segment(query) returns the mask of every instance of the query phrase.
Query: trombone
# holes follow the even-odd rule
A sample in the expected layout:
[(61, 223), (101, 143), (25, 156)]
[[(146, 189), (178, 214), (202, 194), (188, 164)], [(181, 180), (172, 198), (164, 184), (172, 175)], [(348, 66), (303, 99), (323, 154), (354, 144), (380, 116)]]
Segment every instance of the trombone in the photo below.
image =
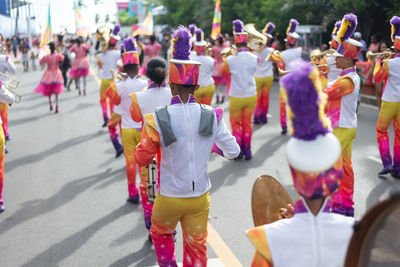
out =
[(22, 96), (14, 90), (19, 86), (20, 81), (16, 79), (11, 76), (4, 73), (0, 72), (0, 80), (4, 81), (3, 82), (4, 88), (14, 95), (15, 99), (14, 103), (20, 103)]

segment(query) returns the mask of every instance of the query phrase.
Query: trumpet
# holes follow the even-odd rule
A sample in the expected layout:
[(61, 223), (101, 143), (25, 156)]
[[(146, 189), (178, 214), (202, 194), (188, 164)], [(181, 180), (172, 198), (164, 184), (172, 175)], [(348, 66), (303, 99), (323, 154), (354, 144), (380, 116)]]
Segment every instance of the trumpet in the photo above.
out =
[(331, 48), (331, 49), (323, 51), (323, 53), (322, 51), (320, 55), (323, 56), (327, 55), (325, 56), (329, 57), (332, 56), (336, 51), (335, 49)]
[(109, 71), (111, 72), (114, 82), (118, 82), (123, 81), (127, 79), (127, 74), (125, 73), (120, 72), (113, 70)]
[(370, 51), (368, 51), (366, 55), (366, 56), (368, 60), (368, 61), (372, 61), (376, 59), (377, 57), (381, 57), (384, 58), (384, 59), (393, 57), (395, 54), (395, 53), (387, 51), (378, 53), (374, 53)]
[(231, 46), (233, 47), (226, 47), (222, 49), (221, 53), (221, 57), (224, 59), (225, 59), (230, 56), (232, 55), (236, 55), (237, 54), (237, 50), (236, 46)]
[(11, 76), (4, 73), (0, 72), (0, 79), (1, 81), (2, 79), (4, 88), (14, 95), (15, 99), (14, 102), (16, 103), (20, 103), (22, 96), (14, 90), (19, 86), (20, 81), (16, 79)]

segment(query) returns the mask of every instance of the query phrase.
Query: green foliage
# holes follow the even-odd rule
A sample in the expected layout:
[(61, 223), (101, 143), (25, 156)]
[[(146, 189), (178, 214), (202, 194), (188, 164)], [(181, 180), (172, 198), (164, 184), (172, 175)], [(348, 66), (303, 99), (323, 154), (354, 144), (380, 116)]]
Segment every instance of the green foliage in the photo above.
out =
[[(245, 23), (254, 23), (260, 31), (269, 20), (276, 25), (276, 32), (285, 33), (290, 18), (295, 18), (303, 25), (309, 24), (324, 25), (328, 30), (327, 37), (333, 27), (334, 22), (342, 18), (344, 14), (352, 12), (358, 15), (359, 23), (359, 29), (365, 37), (376, 32), (381, 32), (386, 35), (387, 31), (385, 26), (393, 15), (400, 13), (400, 1), (386, 0), (373, 1), (371, 0), (221, 0), (222, 21), (221, 25), (222, 31), (231, 34), (232, 32), (232, 21), (239, 18)], [(157, 20), (172, 27), (176, 27), (180, 24), (186, 25), (195, 23), (204, 30), (207, 35), (210, 32), (215, 4), (214, 0), (159, 0), (168, 10), (168, 15), (160, 16)]]

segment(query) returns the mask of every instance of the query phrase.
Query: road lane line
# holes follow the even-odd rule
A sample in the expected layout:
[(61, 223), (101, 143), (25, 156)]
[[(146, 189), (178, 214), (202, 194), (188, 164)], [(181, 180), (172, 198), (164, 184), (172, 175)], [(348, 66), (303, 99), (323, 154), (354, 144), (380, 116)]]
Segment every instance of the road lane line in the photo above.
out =
[(367, 158), (371, 160), (376, 162), (381, 163), (381, 159), (375, 156), (367, 156)]
[(230, 267), (243, 267), (243, 266), (236, 257), (226, 244), (221, 237), (211, 225), (212, 224), (208, 223), (208, 236), (207, 241), (216, 254), (221, 260), (225, 266)]

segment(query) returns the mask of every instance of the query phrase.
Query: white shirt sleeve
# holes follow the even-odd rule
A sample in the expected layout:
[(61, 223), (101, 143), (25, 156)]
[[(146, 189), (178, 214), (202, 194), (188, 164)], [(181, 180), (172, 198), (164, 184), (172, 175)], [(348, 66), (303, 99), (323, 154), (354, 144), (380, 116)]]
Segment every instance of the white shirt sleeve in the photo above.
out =
[(14, 75), (16, 71), (16, 68), (13, 63), (9, 62), (11, 61), (9, 60), (6, 61), (7, 74)]
[(15, 100), (15, 99), (14, 95), (7, 90), (2, 87), (0, 90), (0, 102), (2, 102), (6, 104), (12, 104)]
[(236, 140), (232, 135), (228, 129), (223, 119), (222, 119), (220, 123), (218, 124), (217, 129), (215, 142), (219, 148), (223, 151), (225, 157), (229, 159), (231, 159), (235, 158), (239, 155), (240, 151), (240, 148), (236, 141)]

